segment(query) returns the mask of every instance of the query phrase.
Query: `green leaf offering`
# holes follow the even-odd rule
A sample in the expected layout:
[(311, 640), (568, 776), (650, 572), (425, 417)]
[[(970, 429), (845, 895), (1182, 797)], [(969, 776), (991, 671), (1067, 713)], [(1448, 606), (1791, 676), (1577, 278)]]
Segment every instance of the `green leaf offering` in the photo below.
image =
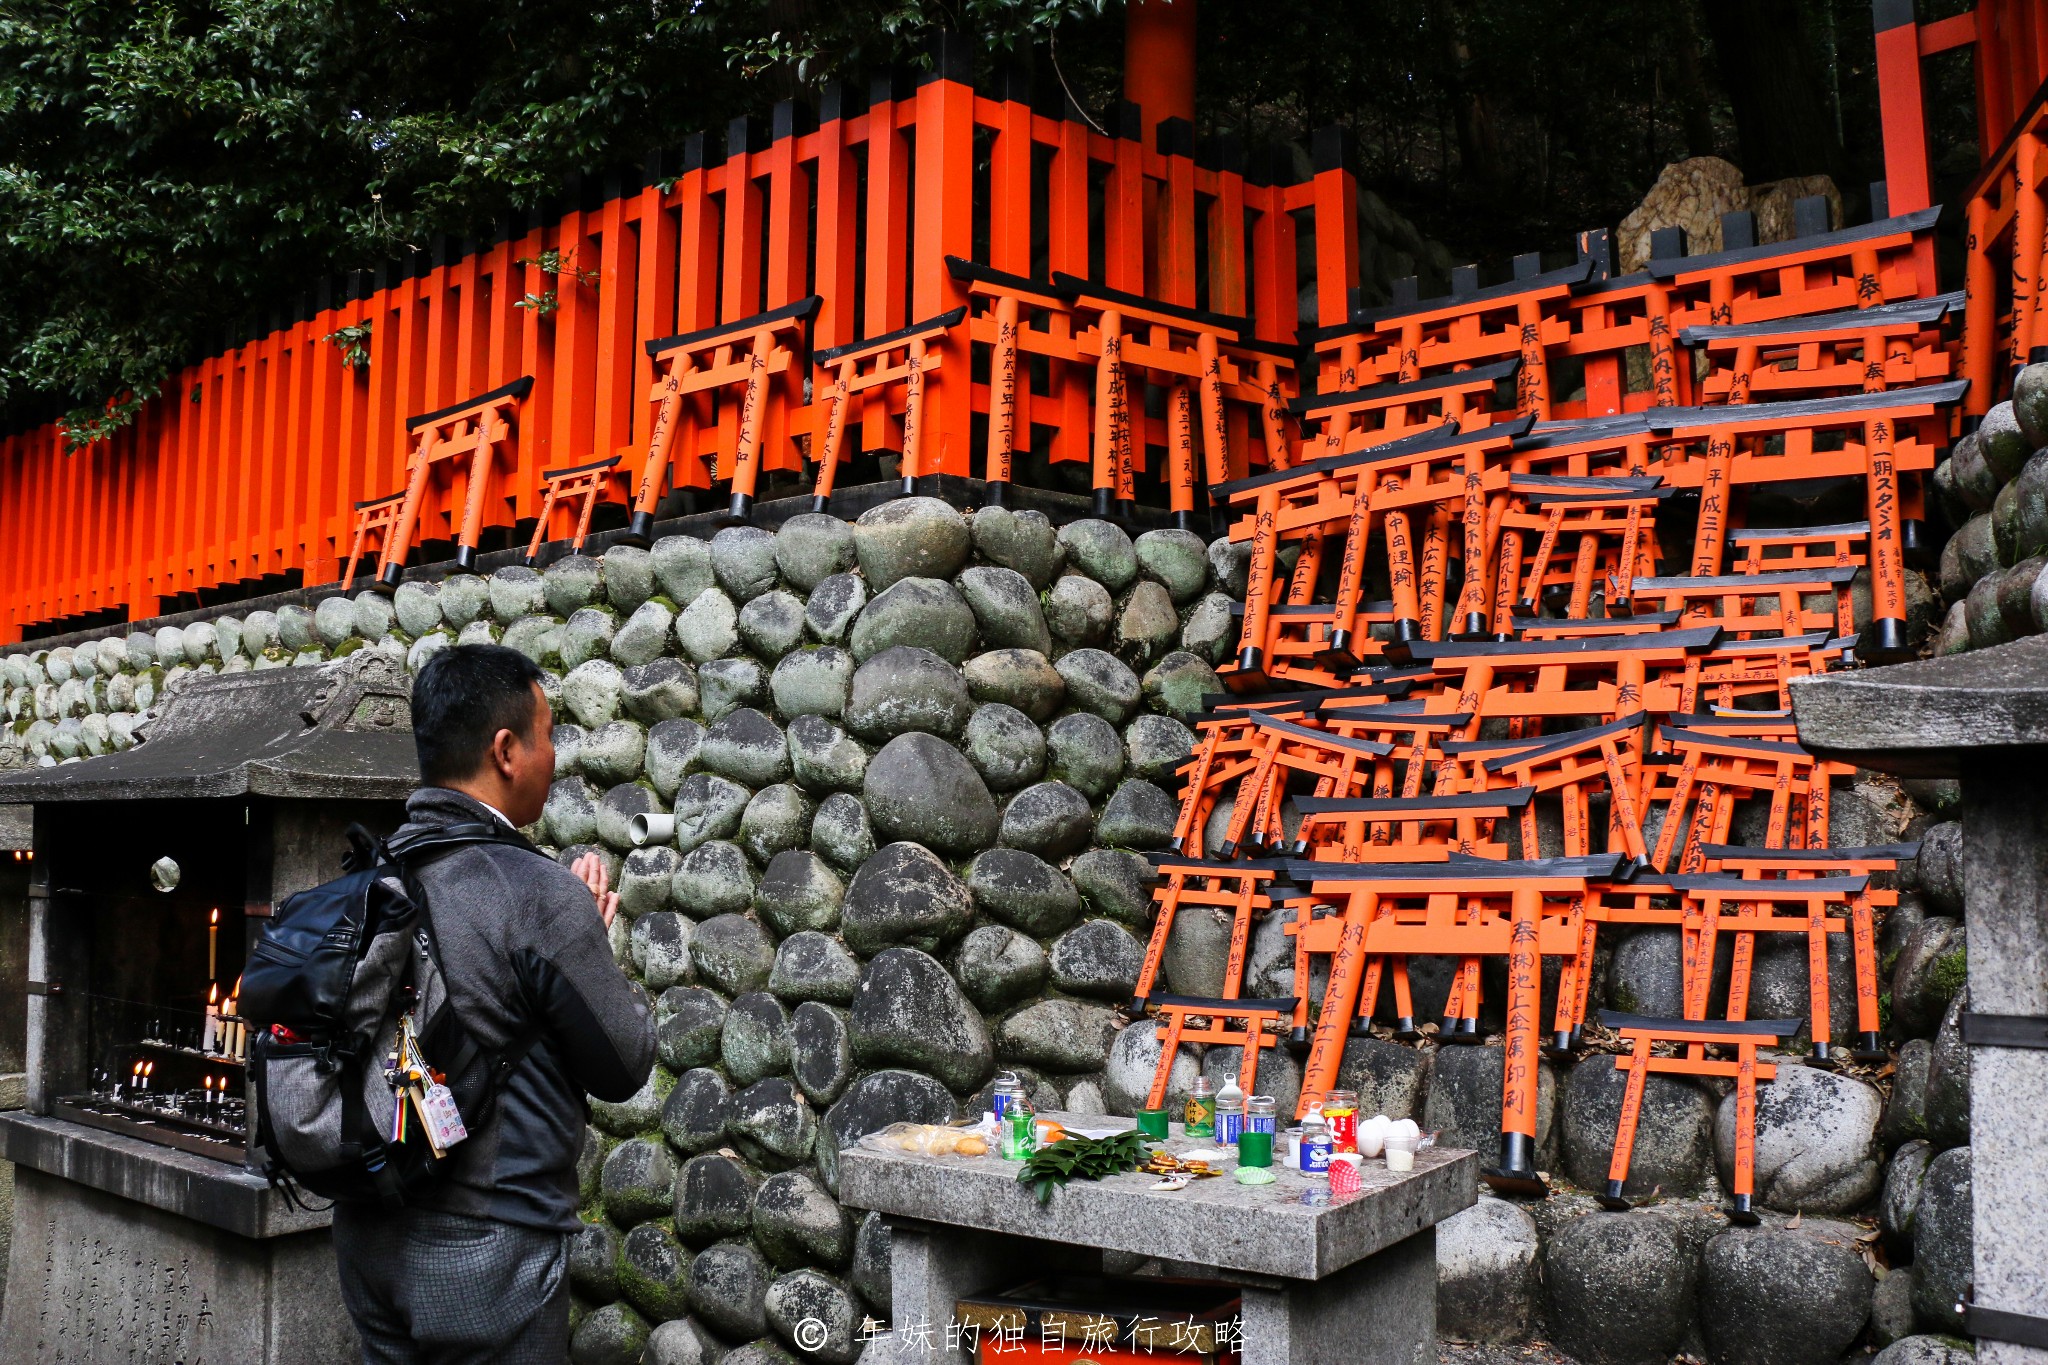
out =
[(1034, 1185), (1041, 1205), (1048, 1203), (1054, 1190), (1072, 1178), (1099, 1180), (1106, 1176), (1133, 1170), (1148, 1158), (1148, 1136), (1136, 1130), (1098, 1139), (1071, 1136), (1041, 1148), (1025, 1160), (1018, 1176), (1019, 1183)]

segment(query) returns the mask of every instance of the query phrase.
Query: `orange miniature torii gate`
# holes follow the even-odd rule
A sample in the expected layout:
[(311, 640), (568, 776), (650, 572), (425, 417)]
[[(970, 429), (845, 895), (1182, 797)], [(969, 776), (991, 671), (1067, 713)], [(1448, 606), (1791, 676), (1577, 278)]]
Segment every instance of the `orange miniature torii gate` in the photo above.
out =
[[(462, 402), (408, 419), (405, 426), (417, 438), (408, 461), (408, 480), (384, 539), (376, 585), (381, 592), (394, 592), (401, 581), (413, 538), (422, 520), (428, 487), (438, 465), (452, 468), (467, 455), (463, 514), (457, 534), (456, 567), (473, 569), (484, 518), (486, 496), (499, 448), (513, 436), (515, 411), (534, 385), (529, 375)], [(356, 548), (359, 552), (363, 535), (359, 529)]]

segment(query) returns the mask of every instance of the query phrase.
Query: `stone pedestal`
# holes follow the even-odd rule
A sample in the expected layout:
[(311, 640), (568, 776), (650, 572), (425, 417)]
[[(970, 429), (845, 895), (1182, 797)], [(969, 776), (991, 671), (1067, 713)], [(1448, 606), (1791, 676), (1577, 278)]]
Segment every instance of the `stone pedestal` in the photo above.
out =
[(960, 1299), (1049, 1274), (1100, 1271), (1103, 1251), (1158, 1258), (1171, 1273), (1237, 1285), (1242, 1301), (1241, 1344), (1245, 1365), (1427, 1365), (1435, 1360), (1435, 1224), (1475, 1202), (1477, 1159), (1472, 1151), (1432, 1150), (1419, 1155), (1414, 1172), (1396, 1176), (1369, 1160), (1360, 1194), (1332, 1199), (1327, 1183), (1280, 1169), (1271, 1185), (1245, 1186), (1217, 1177), (1171, 1193), (1150, 1189), (1157, 1177), (1133, 1174), (1067, 1184), (1044, 1205), (1016, 1179), (1018, 1166), (991, 1156), (926, 1158), (858, 1146), (840, 1155), (843, 1202), (883, 1213), (890, 1224), (893, 1332), (876, 1359), (905, 1365), (963, 1365), (968, 1356), (945, 1333)]
[(15, 1163), (15, 1218), (4, 1312), (0, 1312), (0, 1365), (52, 1362), (290, 1362), (294, 1365), (340, 1365), (360, 1358), (356, 1336), (342, 1306), (325, 1216), (293, 1210), (258, 1177), (237, 1167), (52, 1119), (11, 1113), (0, 1118), (6, 1157)]
[(1981, 1365), (2048, 1365), (2048, 1339), (2048, 1256), (2042, 1255), (2042, 1228), (2048, 1225), (2048, 1166), (2041, 1161), (2042, 1115), (2048, 1112), (2048, 778), (2048, 636), (1963, 655), (1796, 681), (1791, 690), (1802, 743), (1819, 752), (1899, 775), (1962, 779), (1963, 886), (1969, 942), (1964, 1040), (1970, 1047), (1973, 1299), (1964, 1322), (1977, 1337)]

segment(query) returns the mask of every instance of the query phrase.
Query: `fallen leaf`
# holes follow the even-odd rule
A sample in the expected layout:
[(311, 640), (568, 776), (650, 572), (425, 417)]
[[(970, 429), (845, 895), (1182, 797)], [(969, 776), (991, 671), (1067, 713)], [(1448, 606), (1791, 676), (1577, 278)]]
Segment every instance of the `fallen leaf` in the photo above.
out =
[(1794, 1216), (1785, 1225), (1785, 1230), (1796, 1230), (1802, 1225), (1803, 1219), (1803, 1212), (1795, 1212)]

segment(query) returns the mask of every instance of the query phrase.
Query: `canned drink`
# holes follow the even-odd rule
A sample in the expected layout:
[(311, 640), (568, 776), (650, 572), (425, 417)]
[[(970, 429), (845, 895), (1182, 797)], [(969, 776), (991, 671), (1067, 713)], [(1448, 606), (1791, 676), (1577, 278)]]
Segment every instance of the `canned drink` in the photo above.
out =
[(1358, 1150), (1358, 1103), (1356, 1093), (1344, 1090), (1330, 1090), (1321, 1105), (1323, 1117), (1328, 1127), (1333, 1152), (1354, 1153)]
[(1006, 1160), (1022, 1161), (1028, 1159), (1037, 1148), (1034, 1116), (1026, 1106), (1019, 1104), (1009, 1108), (1002, 1123), (1001, 1157)]

